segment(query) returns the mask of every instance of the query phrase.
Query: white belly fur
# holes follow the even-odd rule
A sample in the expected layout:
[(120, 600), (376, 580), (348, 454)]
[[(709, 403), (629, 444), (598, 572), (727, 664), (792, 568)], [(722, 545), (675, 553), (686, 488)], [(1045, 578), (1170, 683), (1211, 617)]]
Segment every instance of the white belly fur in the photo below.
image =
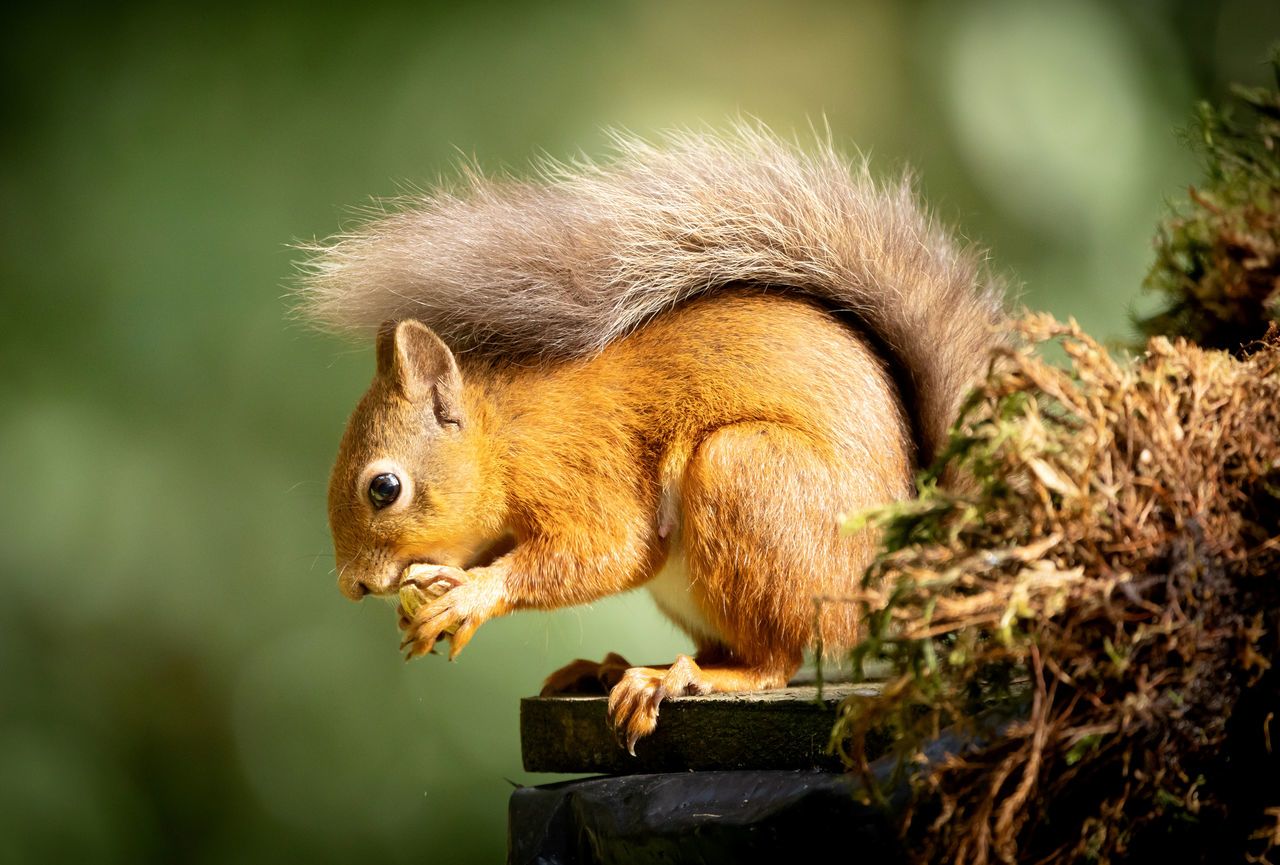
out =
[(718, 639), (719, 633), (706, 619), (691, 596), (690, 579), (685, 552), (678, 536), (671, 537), (671, 547), (664, 566), (652, 580), (646, 584), (659, 609), (692, 635)]

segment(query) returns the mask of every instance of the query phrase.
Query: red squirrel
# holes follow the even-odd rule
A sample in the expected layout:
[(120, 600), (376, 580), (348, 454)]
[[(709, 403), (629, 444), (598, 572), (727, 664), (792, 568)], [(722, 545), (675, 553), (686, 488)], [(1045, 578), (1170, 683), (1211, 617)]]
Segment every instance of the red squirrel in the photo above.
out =
[[(534, 181), (468, 176), (459, 189), (432, 192), (399, 204), (361, 227), (315, 247), (303, 288), (303, 312), (324, 327), (376, 331), (377, 374), (348, 422), (332, 475), (328, 504), (340, 588), (349, 598), (393, 594), (410, 581), (440, 594), (400, 618), (409, 656), (423, 655), (447, 637), (453, 659), (487, 620), (523, 609), (556, 609), (646, 586), (661, 611), (688, 634), (697, 650), (666, 665), (635, 667), (613, 654), (601, 662), (578, 660), (549, 675), (543, 693), (598, 687), (609, 691), (608, 715), (628, 749), (654, 729), (663, 697), (783, 686), (815, 643), (815, 597), (849, 595), (877, 550), (874, 530), (843, 534), (839, 515), (911, 495), (913, 471), (937, 456), (963, 392), (980, 374), (1003, 329), (1002, 294), (975, 251), (955, 243), (919, 206), (908, 181), (883, 185), (824, 142), (806, 150), (752, 126), (727, 135), (677, 134), (656, 145), (619, 137), (612, 162), (544, 166)], [(857, 641), (855, 605), (825, 604), (817, 621), (825, 649), (836, 653)]]

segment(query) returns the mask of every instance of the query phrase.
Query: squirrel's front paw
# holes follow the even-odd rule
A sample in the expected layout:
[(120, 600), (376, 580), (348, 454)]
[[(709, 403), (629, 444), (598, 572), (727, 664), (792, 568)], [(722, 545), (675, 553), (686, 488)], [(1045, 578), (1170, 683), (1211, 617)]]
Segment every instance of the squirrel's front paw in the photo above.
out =
[[(406, 660), (432, 652), (437, 641), (447, 635), (451, 641), (450, 660), (456, 657), (482, 623), (504, 612), (505, 589), (501, 579), (481, 573), (484, 569), (468, 572), (453, 567), (432, 565), (411, 567), (406, 584), (426, 594), (420, 599), (416, 593), (402, 594), (400, 628), (407, 633), (400, 647), (406, 650)], [(414, 609), (408, 607), (415, 601), (421, 602)]]

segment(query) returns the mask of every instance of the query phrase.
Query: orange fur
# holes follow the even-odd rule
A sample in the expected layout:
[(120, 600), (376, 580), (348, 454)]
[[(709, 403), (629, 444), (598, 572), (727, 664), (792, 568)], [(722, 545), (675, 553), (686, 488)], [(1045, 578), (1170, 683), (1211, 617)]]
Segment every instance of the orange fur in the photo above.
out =
[[(461, 584), (410, 624), (410, 645), (427, 652), (446, 627), (461, 627), (464, 642), (485, 619), (519, 609), (550, 609), (584, 603), (649, 583), (677, 549), (686, 561), (689, 604), (703, 627), (692, 627), (680, 610), (660, 605), (716, 662), (679, 687), (690, 692), (783, 684), (813, 642), (814, 596), (847, 594), (873, 555), (874, 537), (840, 535), (838, 513), (902, 497), (910, 490), (909, 429), (889, 374), (858, 333), (813, 302), (743, 290), (693, 300), (588, 358), (526, 364), (460, 359), (460, 428), (441, 426), (434, 417), (435, 390), (407, 396), (394, 371), (381, 371), (348, 426), (331, 488), (331, 517), (344, 590), (351, 595), (394, 591), (405, 568), (417, 560), (466, 571)], [(397, 465), (415, 483), (412, 501), (375, 513), (364, 500), (362, 467), (372, 463)], [(822, 620), (822, 635), (831, 649), (849, 646), (858, 624), (847, 605), (827, 605)], [(474, 557), (513, 536), (512, 550), (479, 567)], [(632, 733), (648, 733), (656, 719), (656, 702), (647, 716), (627, 722)], [(430, 379), (433, 360), (410, 356)], [(634, 688), (653, 687), (652, 677), (636, 674)], [(663, 513), (675, 514), (673, 530), (662, 532)]]

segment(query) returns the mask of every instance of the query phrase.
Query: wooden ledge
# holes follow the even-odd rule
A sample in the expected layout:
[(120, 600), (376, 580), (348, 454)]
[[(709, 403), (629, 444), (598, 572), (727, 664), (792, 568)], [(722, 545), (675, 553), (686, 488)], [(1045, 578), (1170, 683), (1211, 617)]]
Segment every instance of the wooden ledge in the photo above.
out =
[(854, 692), (873, 697), (879, 690), (879, 684), (844, 684), (826, 684), (820, 698), (816, 684), (795, 685), (776, 690), (670, 698), (663, 702), (656, 732), (638, 743), (633, 758), (617, 742), (606, 720), (606, 696), (529, 697), (522, 700), (520, 717), (523, 764), (528, 772), (627, 774), (714, 770), (841, 769), (839, 758), (827, 753), (837, 705)]

